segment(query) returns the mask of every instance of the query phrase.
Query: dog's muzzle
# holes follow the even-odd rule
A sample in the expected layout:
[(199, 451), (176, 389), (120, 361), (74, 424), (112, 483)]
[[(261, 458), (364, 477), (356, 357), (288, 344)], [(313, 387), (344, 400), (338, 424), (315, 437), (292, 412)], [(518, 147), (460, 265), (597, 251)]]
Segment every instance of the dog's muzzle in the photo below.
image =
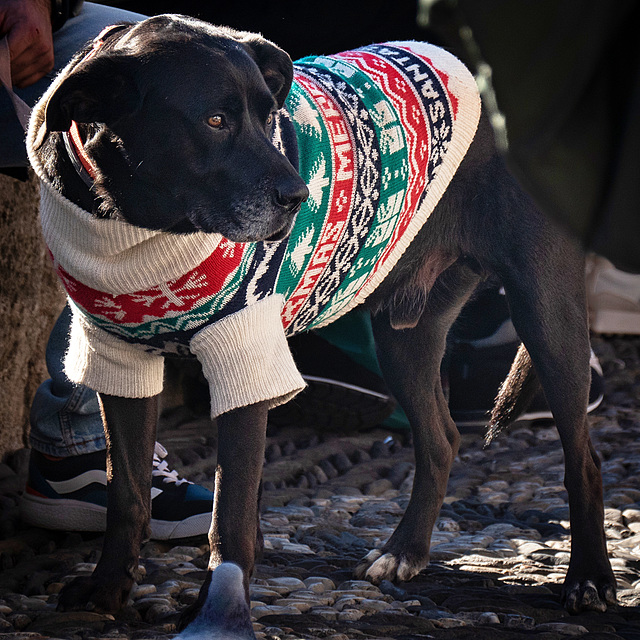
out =
[(276, 188), (273, 200), (275, 205), (284, 209), (289, 215), (295, 215), (299, 210), (302, 204), (309, 196), (309, 190), (302, 180), (296, 180), (294, 185), (287, 187)]
[(294, 224), (296, 214), (298, 213), (303, 203), (309, 196), (309, 191), (306, 185), (300, 179), (296, 185), (289, 188), (288, 190), (283, 188), (276, 189), (273, 199), (274, 204), (281, 210), (285, 221), (281, 229), (272, 234), (265, 239), (266, 242), (276, 242), (282, 240), (288, 236)]

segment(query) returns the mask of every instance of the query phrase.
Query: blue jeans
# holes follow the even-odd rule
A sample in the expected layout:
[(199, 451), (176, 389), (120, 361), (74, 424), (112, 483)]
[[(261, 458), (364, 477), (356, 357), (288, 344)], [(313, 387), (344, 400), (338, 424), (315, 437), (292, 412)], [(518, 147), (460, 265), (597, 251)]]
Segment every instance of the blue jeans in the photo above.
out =
[(50, 335), (46, 352), (46, 363), (50, 378), (40, 385), (37, 391), (31, 409), (30, 418), (31, 425), (30, 436), (30, 444), (32, 448), (46, 454), (63, 457), (94, 452), (106, 448), (102, 419), (96, 393), (83, 385), (77, 385), (68, 380), (64, 373), (63, 359), (67, 348), (71, 313), (68, 305), (60, 315)]
[[(96, 394), (85, 387), (72, 384), (64, 375), (62, 361), (68, 342), (70, 313), (67, 307), (60, 316), (49, 338), (46, 356), (47, 366), (51, 378), (43, 383), (37, 391), (32, 407), (30, 441), (32, 447), (42, 453), (63, 457), (94, 452), (106, 448), (101, 416)], [(69, 20), (54, 36), (55, 67), (52, 72), (30, 87), (15, 92), (29, 105), (33, 105), (45, 91), (55, 76), (84, 44), (99, 34), (104, 27), (120, 21), (140, 21), (144, 16), (123, 10), (86, 2), (80, 15)], [(24, 133), (15, 115), (10, 100), (3, 88), (0, 92), (0, 129), (2, 141), (0, 145), (0, 167), (19, 167), (28, 165), (24, 140)]]

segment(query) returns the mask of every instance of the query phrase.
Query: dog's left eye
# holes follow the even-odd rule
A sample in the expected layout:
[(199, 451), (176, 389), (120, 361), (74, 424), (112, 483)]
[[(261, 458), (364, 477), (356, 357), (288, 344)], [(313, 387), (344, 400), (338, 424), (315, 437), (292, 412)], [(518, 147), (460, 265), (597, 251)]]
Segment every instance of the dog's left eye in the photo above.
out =
[(273, 112), (269, 114), (266, 120), (266, 124), (267, 126), (271, 126), (273, 123), (275, 119), (275, 115)]
[(210, 127), (214, 129), (220, 129), (224, 127), (224, 119), (222, 115), (215, 115), (208, 117), (207, 122)]

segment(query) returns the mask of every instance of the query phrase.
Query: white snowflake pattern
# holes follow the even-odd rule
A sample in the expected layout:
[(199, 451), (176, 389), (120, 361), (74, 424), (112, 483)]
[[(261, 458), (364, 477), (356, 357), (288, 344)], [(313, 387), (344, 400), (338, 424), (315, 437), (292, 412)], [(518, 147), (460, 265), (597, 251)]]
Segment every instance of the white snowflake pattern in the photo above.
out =
[(217, 248), (222, 251), (222, 257), (226, 259), (234, 257), (236, 248), (236, 243), (233, 242), (225, 238), (223, 238)]
[(311, 209), (318, 211), (321, 207), (324, 195), (323, 190), (330, 185), (330, 179), (327, 173), (327, 163), (323, 153), (321, 153), (312, 167), (311, 174), (308, 184), (309, 194), (308, 204)]
[(96, 298), (95, 303), (95, 307), (102, 310), (102, 315), (106, 318), (110, 317), (117, 321), (121, 321), (125, 320), (127, 314), (121, 305), (117, 303), (113, 297), (109, 296), (107, 296), (100, 298)]
[(313, 224), (305, 230), (297, 240), (294, 247), (285, 260), (290, 260), (291, 272), (296, 277), (303, 266), (306, 256), (312, 252), (313, 248), (313, 244), (312, 242), (315, 229)]
[(302, 128), (306, 135), (310, 134), (317, 139), (322, 139), (322, 127), (320, 118), (316, 111), (312, 109), (306, 100), (302, 99), (291, 105), (292, 117), (295, 122)]

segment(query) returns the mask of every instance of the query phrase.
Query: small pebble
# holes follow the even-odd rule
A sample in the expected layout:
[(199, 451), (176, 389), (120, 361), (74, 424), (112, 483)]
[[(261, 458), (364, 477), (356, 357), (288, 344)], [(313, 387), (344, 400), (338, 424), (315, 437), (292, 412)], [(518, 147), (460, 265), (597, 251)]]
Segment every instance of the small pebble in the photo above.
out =
[(258, 606), (254, 607), (251, 611), (253, 617), (257, 620), (267, 615), (301, 615), (301, 611), (294, 606), (282, 606), (270, 605), (265, 607)]
[(15, 630), (21, 631), (27, 627), (32, 623), (32, 619), (28, 615), (21, 613), (12, 613), (7, 617), (7, 621), (12, 625)]

